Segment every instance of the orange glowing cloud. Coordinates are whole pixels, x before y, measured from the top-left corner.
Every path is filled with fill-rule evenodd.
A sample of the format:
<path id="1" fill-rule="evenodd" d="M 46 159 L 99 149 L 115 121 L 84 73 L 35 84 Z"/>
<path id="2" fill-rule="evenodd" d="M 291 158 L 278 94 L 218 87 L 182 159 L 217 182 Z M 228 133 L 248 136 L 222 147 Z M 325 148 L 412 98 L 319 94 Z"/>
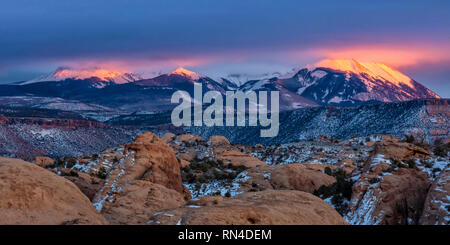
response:
<path id="1" fill-rule="evenodd" d="M 358 61 L 383 63 L 395 67 L 413 66 L 422 63 L 434 63 L 450 59 L 450 45 L 437 45 L 432 47 L 428 46 L 410 45 L 404 44 L 406 45 L 390 46 L 361 46 L 347 47 L 325 48 L 310 50 L 310 53 L 317 57 L 331 59 L 357 59 Z"/>
<path id="2" fill-rule="evenodd" d="M 77 59 L 62 62 L 62 65 L 70 67 L 74 69 L 83 70 L 92 70 L 94 67 L 97 73 L 107 73 L 110 71 L 120 73 L 132 71 L 150 71 L 171 70 L 174 68 L 182 66 L 185 67 L 192 67 L 207 64 L 214 61 L 208 57 L 193 57 L 191 58 L 167 58 L 159 60 L 155 59 L 136 58 L 136 59 L 123 58 L 105 59 Z M 108 76 L 112 74 L 98 74 L 104 76 Z M 61 66 L 61 63 L 57 64 Z"/>
<path id="3" fill-rule="evenodd" d="M 324 67 L 334 69 L 332 70 L 349 71 L 358 74 L 364 73 L 369 75 L 375 78 L 380 78 L 391 82 L 399 86 L 401 84 L 405 84 L 410 87 L 412 87 L 411 78 L 396 70 L 392 68 L 380 63 L 366 62 L 359 62 L 355 60 L 334 60 L 326 59 L 328 60 L 323 60 L 315 64 L 316 67 Z"/>
<path id="4" fill-rule="evenodd" d="M 56 78 L 61 79 L 71 78 L 84 79 L 92 77 L 97 77 L 103 80 L 107 81 L 115 78 L 122 75 L 122 72 L 113 70 L 99 69 L 80 70 L 68 69 L 60 69 L 57 71 L 52 75 Z"/>

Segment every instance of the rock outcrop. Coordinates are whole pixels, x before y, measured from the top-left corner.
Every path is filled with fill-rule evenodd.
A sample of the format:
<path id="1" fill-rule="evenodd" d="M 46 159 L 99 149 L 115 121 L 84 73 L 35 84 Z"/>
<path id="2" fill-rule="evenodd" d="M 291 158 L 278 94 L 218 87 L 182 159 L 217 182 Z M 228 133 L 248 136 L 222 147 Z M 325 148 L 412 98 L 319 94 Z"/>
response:
<path id="1" fill-rule="evenodd" d="M 165 134 L 161 137 L 161 141 L 162 140 L 166 143 L 172 142 L 176 137 L 176 135 L 172 133 L 167 133 Z"/>
<path id="2" fill-rule="evenodd" d="M 54 160 L 48 157 L 36 157 L 34 163 L 41 167 L 45 168 L 51 166 L 55 164 Z"/>
<path id="3" fill-rule="evenodd" d="M 96 165 L 101 165 L 105 169 L 108 167 L 104 186 L 99 191 L 94 198 L 94 204 L 102 213 L 111 224 L 141 224 L 148 220 L 152 214 L 162 209 L 173 208 L 181 205 L 190 199 L 190 193 L 182 184 L 180 168 L 180 164 L 173 151 L 165 142 L 152 133 L 148 132 L 137 136 L 133 142 L 110 152 L 105 152 L 100 155 L 101 159 L 97 159 Z"/>
<path id="4" fill-rule="evenodd" d="M 167 134 L 163 136 L 174 150 L 178 158 L 189 162 L 196 161 L 204 161 L 208 160 L 221 161 L 225 164 L 231 164 L 235 166 L 255 167 L 257 166 L 266 165 L 266 163 L 251 155 L 243 151 L 244 146 L 230 144 L 227 138 L 220 136 L 211 136 L 208 141 L 206 141 L 198 135 L 190 134 L 185 134 L 179 135 L 174 139 L 172 134 Z M 182 165 L 187 166 L 184 162 Z"/>
<path id="5" fill-rule="evenodd" d="M 49 171 L 35 165 L 31 163 L 16 159 L 6 158 L 0 158 L 0 224 L 43 225 L 82 224 L 92 224 L 96 225 L 107 224 L 106 220 L 97 212 L 87 197 L 71 182 Z"/>
<path id="6" fill-rule="evenodd" d="M 342 225 L 346 224 L 342 217 L 330 206 L 319 198 L 311 194 L 299 191 L 279 190 L 268 190 L 266 191 L 245 193 L 229 199 L 221 197 L 214 198 L 214 200 L 193 202 L 189 205 L 174 209 L 165 210 L 153 216 L 147 223 L 150 224 L 168 224 L 173 225 L 177 224 L 188 225 Z"/>
<path id="7" fill-rule="evenodd" d="M 105 203 L 103 215 L 112 224 L 130 225 L 143 224 L 148 221 L 151 216 L 161 210 L 179 207 L 185 203 L 184 195 L 172 189 L 169 189 L 161 185 L 147 181 L 139 180 L 134 181 L 130 181 L 125 184 L 117 195 L 116 199 L 111 203 Z"/>
<path id="8" fill-rule="evenodd" d="M 419 223 L 423 225 L 450 225 L 450 169 L 448 168 L 441 172 L 432 185 L 428 193 L 422 215 Z"/>
<path id="9" fill-rule="evenodd" d="M 223 153 L 216 157 L 217 160 L 221 160 L 222 161 L 226 164 L 231 164 L 235 166 L 244 166 L 248 168 L 267 165 L 267 164 L 263 162 L 257 158 L 250 155 L 237 150 L 231 150 Z"/>
<path id="10" fill-rule="evenodd" d="M 311 169 L 305 165 L 301 164 L 287 164 L 285 165 L 260 166 L 246 170 L 246 174 L 248 177 L 245 183 L 241 183 L 241 190 L 245 191 L 254 190 L 264 190 L 268 189 L 285 190 L 296 190 L 311 193 L 323 186 L 328 186 L 332 184 L 336 181 L 334 177 L 328 175 L 316 170 Z"/>
<path id="11" fill-rule="evenodd" d="M 189 145 L 193 145 L 199 142 L 204 142 L 205 140 L 201 137 L 197 135 L 193 134 L 181 134 L 176 137 L 175 141 L 179 143 L 183 143 Z"/>
<path id="12" fill-rule="evenodd" d="M 229 145 L 230 143 L 226 137 L 222 136 L 211 136 L 208 141 L 208 144 L 212 146 L 218 146 L 225 145 Z"/>
<path id="13" fill-rule="evenodd" d="M 127 174 L 120 179 L 124 183 L 130 180 L 134 180 L 141 179 L 165 186 L 170 189 L 173 189 L 181 193 L 183 192 L 180 168 L 174 152 L 167 144 L 152 133 L 148 132 L 137 136 L 134 142 L 126 146 L 125 153 L 131 152 L 135 152 L 135 159 L 134 164 L 127 169 Z"/>
<path id="14" fill-rule="evenodd" d="M 71 175 L 72 170 L 63 170 L 61 171 L 65 171 L 65 175 L 63 177 L 73 182 L 81 191 L 84 194 L 92 201 L 97 193 L 98 193 L 103 186 L 105 182 L 103 179 L 81 172 L 76 172 L 75 176 Z"/>
<path id="15" fill-rule="evenodd" d="M 374 143 L 374 149 L 373 154 L 379 154 L 383 155 L 386 159 L 392 158 L 401 161 L 405 161 L 411 158 L 424 158 L 430 155 L 428 151 L 418 146 L 408 143 L 404 142 L 386 141 L 383 141 Z"/>
<path id="16" fill-rule="evenodd" d="M 349 206 L 349 211 L 345 218 L 350 224 L 363 225 L 386 225 L 409 224 L 417 224 L 420 217 L 430 183 L 427 174 L 414 169 L 399 168 L 397 171 L 390 173 L 383 173 L 374 178 L 372 174 L 363 175 L 353 186 L 353 191 Z"/>

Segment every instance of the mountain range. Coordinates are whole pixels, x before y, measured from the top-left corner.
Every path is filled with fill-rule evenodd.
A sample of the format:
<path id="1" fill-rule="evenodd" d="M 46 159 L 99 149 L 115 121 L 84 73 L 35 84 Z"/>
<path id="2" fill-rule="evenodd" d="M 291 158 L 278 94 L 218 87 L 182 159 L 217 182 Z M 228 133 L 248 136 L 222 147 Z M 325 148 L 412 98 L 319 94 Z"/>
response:
<path id="1" fill-rule="evenodd" d="M 366 103 L 381 102 L 394 102 L 430 98 L 439 98 L 439 96 L 419 83 L 400 72 L 384 64 L 365 62 L 359 62 L 355 60 L 325 60 L 313 65 L 309 65 L 286 75 L 248 81 L 242 84 L 238 84 L 226 78 L 213 78 L 185 69 L 181 67 L 169 73 L 146 79 L 137 74 L 99 69 L 80 70 L 67 68 L 60 68 L 55 72 L 38 78 L 23 82 L 0 85 L 0 98 L 16 97 L 38 97 L 57 98 L 69 101 L 112 108 L 127 112 L 142 111 L 159 111 L 172 109 L 175 105 L 170 103 L 170 99 L 173 93 L 178 90 L 184 90 L 193 95 L 193 82 L 202 83 L 205 91 L 216 90 L 222 93 L 228 90 L 243 91 L 268 91 L 277 90 L 281 92 L 280 109 L 285 110 L 326 105 L 352 106 Z M 16 98 L 15 103 L 20 104 Z"/>

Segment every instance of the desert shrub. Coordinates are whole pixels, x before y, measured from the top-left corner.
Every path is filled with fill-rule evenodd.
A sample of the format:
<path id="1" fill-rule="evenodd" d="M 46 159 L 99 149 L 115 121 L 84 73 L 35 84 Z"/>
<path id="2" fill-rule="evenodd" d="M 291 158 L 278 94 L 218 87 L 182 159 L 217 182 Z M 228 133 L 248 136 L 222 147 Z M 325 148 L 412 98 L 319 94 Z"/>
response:
<path id="1" fill-rule="evenodd" d="M 414 143 L 415 141 L 415 137 L 412 135 L 405 135 L 403 141 L 404 142 L 410 143 Z"/>
<path id="2" fill-rule="evenodd" d="M 228 164 L 228 168 L 235 171 L 239 173 L 248 169 L 249 168 L 243 165 L 236 165 Z"/>
<path id="3" fill-rule="evenodd" d="M 202 183 L 206 183 L 207 181 L 207 177 L 206 179 L 205 175 L 201 174 L 202 175 L 197 176 L 197 178 L 196 178 L 198 182 Z"/>
<path id="4" fill-rule="evenodd" d="M 441 157 L 447 157 L 450 150 L 450 142 L 446 144 L 440 144 L 435 147 L 433 151 L 434 155 Z"/>
<path id="5" fill-rule="evenodd" d="M 422 159 L 420 160 L 423 165 L 427 168 L 432 168 L 433 166 L 433 164 L 431 162 L 424 159 Z"/>
<path id="6" fill-rule="evenodd" d="M 102 166 L 97 172 L 96 175 L 97 177 L 102 179 L 106 179 L 107 175 L 107 171 L 105 167 Z"/>
<path id="7" fill-rule="evenodd" d="M 439 168 L 433 168 L 432 171 L 434 173 L 440 172 L 442 170 Z"/>
<path id="8" fill-rule="evenodd" d="M 405 167 L 404 166 L 401 161 L 398 160 L 394 158 L 392 158 L 390 160 L 391 162 L 391 166 L 401 168 Z"/>
<path id="9" fill-rule="evenodd" d="M 227 179 L 228 179 L 232 180 L 236 178 L 237 174 L 236 172 L 232 172 L 228 173 Z"/>
<path id="10" fill-rule="evenodd" d="M 188 183 L 192 183 L 196 181 L 196 177 L 195 174 L 194 174 L 191 172 L 185 173 L 183 172 L 182 174 L 183 180 L 187 181 Z"/>
<path id="11" fill-rule="evenodd" d="M 348 200 L 350 200 L 352 194 L 352 190 L 353 182 L 346 173 L 341 168 L 333 170 L 325 170 L 327 171 L 331 171 L 331 176 L 334 176 L 336 178 L 336 182 L 331 185 L 327 186 L 322 186 L 317 190 L 313 194 L 323 199 L 327 198 L 332 197 L 331 201 L 334 206 L 339 213 L 343 215 L 347 212 L 348 206 Z"/>
<path id="12" fill-rule="evenodd" d="M 98 154 L 93 154 L 95 155 L 92 155 L 91 159 L 94 161 L 98 160 L 99 156 Z"/>
<path id="13" fill-rule="evenodd" d="M 374 184 L 380 182 L 380 179 L 378 178 L 372 178 L 367 181 L 371 184 Z"/>
<path id="14" fill-rule="evenodd" d="M 64 165 L 64 161 L 60 158 L 58 158 L 60 157 L 56 158 L 55 163 L 56 167 L 63 166 Z"/>
<path id="15" fill-rule="evenodd" d="M 68 168 L 72 168 L 77 162 L 78 161 L 74 158 L 69 158 L 65 159 L 65 167 Z"/>
<path id="16" fill-rule="evenodd" d="M 415 141 L 413 144 L 420 147 L 427 149 L 431 148 L 430 147 L 430 145 L 426 143 L 425 143 L 424 139 L 419 140 L 421 141 Z"/>
<path id="17" fill-rule="evenodd" d="M 113 163 L 119 163 L 119 160 L 116 155 L 113 159 Z"/>
<path id="18" fill-rule="evenodd" d="M 200 191 L 200 190 L 202 186 L 203 185 L 199 182 L 196 182 L 195 185 L 195 190 Z"/>
<path id="19" fill-rule="evenodd" d="M 407 160 L 406 163 L 408 165 L 408 169 L 409 168 L 417 169 L 416 162 L 415 160 L 411 158 L 412 159 Z"/>
<path id="20" fill-rule="evenodd" d="M 72 170 L 69 172 L 61 171 L 60 175 L 62 176 L 66 176 L 77 177 L 79 176 L 77 172 Z"/>
<path id="21" fill-rule="evenodd" d="M 401 141 L 408 143 L 413 144 L 420 147 L 424 148 L 428 148 L 431 146 L 426 143 L 425 142 L 423 138 L 419 140 L 417 139 L 412 135 L 405 135 L 404 139 Z"/>
<path id="22" fill-rule="evenodd" d="M 183 182 L 193 183 L 197 182 L 206 183 L 212 180 L 232 181 L 239 173 L 247 169 L 245 166 L 235 166 L 231 164 L 225 164 L 220 160 L 216 161 L 212 160 L 205 160 L 193 159 L 190 165 L 182 168 L 181 169 L 182 178 Z"/>

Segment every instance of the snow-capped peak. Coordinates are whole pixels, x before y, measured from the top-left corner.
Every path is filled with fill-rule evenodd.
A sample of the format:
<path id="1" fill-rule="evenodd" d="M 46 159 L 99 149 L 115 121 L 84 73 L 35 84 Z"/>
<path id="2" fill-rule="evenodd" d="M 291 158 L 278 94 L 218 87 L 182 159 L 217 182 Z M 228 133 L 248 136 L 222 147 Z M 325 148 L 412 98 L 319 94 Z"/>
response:
<path id="1" fill-rule="evenodd" d="M 20 85 L 23 85 L 40 82 L 53 81 L 61 81 L 67 79 L 86 79 L 94 77 L 106 82 L 112 82 L 118 84 L 122 84 L 136 81 L 142 79 L 138 74 L 128 73 L 98 68 L 88 69 L 76 69 L 61 67 L 54 72 L 25 82 Z"/>
<path id="2" fill-rule="evenodd" d="M 366 74 L 376 79 L 389 82 L 395 84 L 396 86 L 405 85 L 409 87 L 413 87 L 413 83 L 411 78 L 405 75 L 399 71 L 388 66 L 384 64 L 372 62 L 363 62 L 357 61 L 353 59 L 349 60 L 335 59 L 326 59 L 328 60 L 323 60 L 315 64 L 313 67 L 320 68 L 326 68 L 334 70 L 346 72 L 350 72 L 359 75 Z"/>
<path id="3" fill-rule="evenodd" d="M 179 67 L 173 71 L 168 74 L 171 75 L 178 75 L 190 78 L 190 79 L 197 80 L 201 78 L 202 78 L 206 77 L 200 74 L 186 69 L 182 67 Z"/>

